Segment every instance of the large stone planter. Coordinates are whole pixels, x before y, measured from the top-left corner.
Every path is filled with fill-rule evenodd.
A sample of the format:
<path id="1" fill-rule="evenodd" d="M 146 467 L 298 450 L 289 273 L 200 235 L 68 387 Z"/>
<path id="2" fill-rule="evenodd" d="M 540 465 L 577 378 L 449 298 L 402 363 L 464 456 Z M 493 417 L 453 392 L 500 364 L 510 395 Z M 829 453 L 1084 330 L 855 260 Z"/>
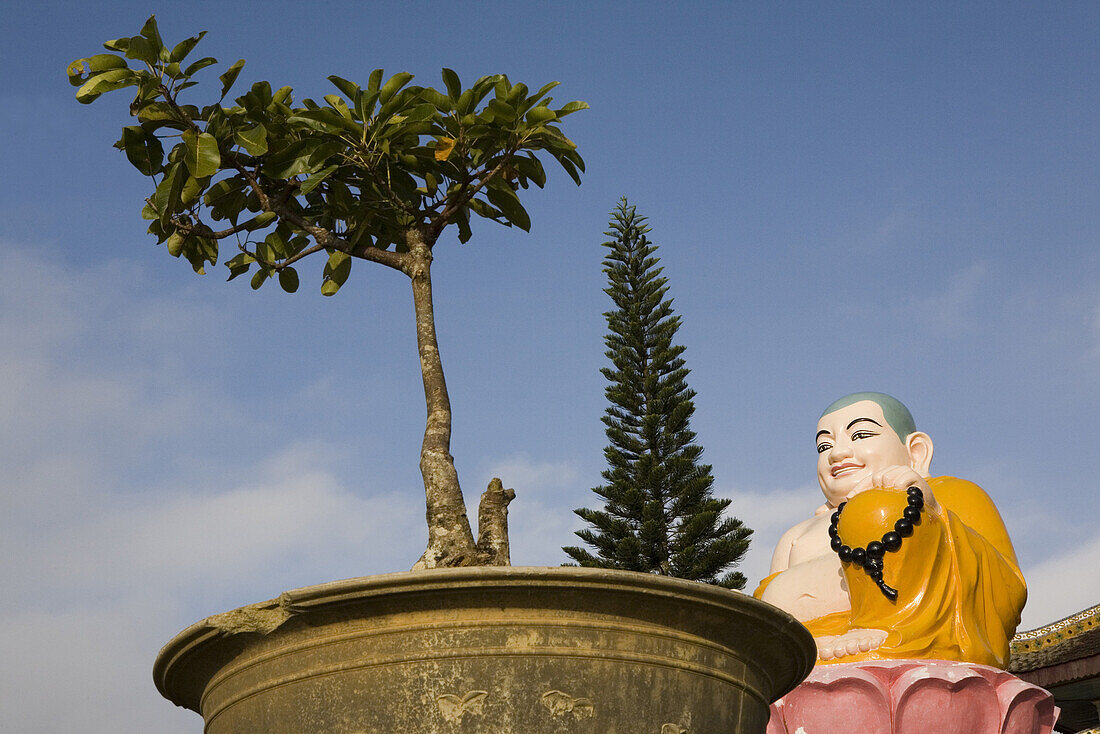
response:
<path id="1" fill-rule="evenodd" d="M 771 702 L 791 690 L 812 670 L 816 652 L 809 632 L 784 612 L 748 596 L 701 584 L 645 574 L 576 568 L 481 567 L 374 576 L 297 589 L 271 601 L 211 617 L 183 631 L 163 648 L 154 666 L 155 685 L 166 698 L 203 715 L 207 734 L 444 734 L 553 734 L 576 731 L 597 734 L 722 734 L 765 731 Z"/>

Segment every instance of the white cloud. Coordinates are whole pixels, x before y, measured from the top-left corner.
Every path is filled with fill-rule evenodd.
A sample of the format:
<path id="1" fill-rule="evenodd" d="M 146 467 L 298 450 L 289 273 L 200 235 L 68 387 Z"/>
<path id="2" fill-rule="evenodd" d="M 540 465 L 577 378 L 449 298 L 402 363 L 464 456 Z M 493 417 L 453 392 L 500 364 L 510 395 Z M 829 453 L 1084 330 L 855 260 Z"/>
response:
<path id="1" fill-rule="evenodd" d="M 196 714 L 178 710 L 155 693 L 149 672 L 158 649 L 177 631 L 206 615 L 272 597 L 292 587 L 410 566 L 422 548 L 422 511 L 420 494 L 351 490 L 335 469 L 344 457 L 330 445 L 276 426 L 261 425 L 242 402 L 203 379 L 220 346 L 202 335 L 215 310 L 193 296 L 164 287 L 144 289 L 142 272 L 122 262 L 81 269 L 52 263 L 47 254 L 0 243 L 0 550 L 6 562 L 0 566 L 0 644 L 6 662 L 0 668 L 0 730 L 24 733 L 146 731 L 184 734 L 202 726 Z M 243 459 L 221 449 L 222 437 L 260 431 L 275 438 Z"/>
<path id="2" fill-rule="evenodd" d="M 536 495 L 542 495 L 575 485 L 578 479 L 579 473 L 575 466 L 566 462 L 537 462 L 524 455 L 518 455 L 506 459 L 490 462 L 488 469 L 482 473 L 492 477 L 500 477 L 507 487 L 520 487 Z"/>
<path id="3" fill-rule="evenodd" d="M 401 549 L 415 559 L 405 539 L 419 523 L 419 498 L 411 495 L 372 495 L 364 498 L 346 490 L 333 475 L 316 467 L 326 465 L 325 451 L 298 445 L 265 458 L 253 473 L 255 478 L 243 484 L 220 489 L 206 487 L 143 498 L 110 497 L 88 489 L 95 509 L 69 522 L 26 529 L 8 527 L 4 543 L 22 562 L 3 577 L 8 585 L 33 585 L 65 601 L 103 587 L 156 586 L 168 579 L 173 587 L 221 590 L 255 577 L 286 583 L 310 582 L 303 574 L 342 556 L 362 555 L 364 547 Z M 266 593 L 276 594 L 284 589 L 271 587 Z M 400 555 L 387 559 L 401 565 Z"/>
<path id="4" fill-rule="evenodd" d="M 1028 601 L 1023 612 L 1020 630 L 1035 629 L 1100 603 L 1100 576 L 1095 568 L 1100 557 L 1100 536 L 1092 539 L 1070 550 L 1023 569 L 1028 585 Z"/>
<path id="5" fill-rule="evenodd" d="M 811 515 L 821 503 L 820 490 L 815 486 L 806 486 L 793 489 L 756 490 L 738 489 L 720 489 L 715 492 L 716 496 L 732 499 L 729 511 L 754 531 L 749 550 L 738 568 L 747 578 L 745 591 L 751 593 L 762 579 L 768 575 L 772 554 L 780 536 L 793 525 Z"/>
<path id="6" fill-rule="evenodd" d="M 568 462 L 536 461 L 524 454 L 490 462 L 487 468 L 478 474 L 483 479 L 474 486 L 484 487 L 492 477 L 500 477 L 505 487 L 515 488 L 517 496 L 509 508 L 509 522 L 512 565 L 557 565 L 568 560 L 560 547 L 579 543 L 573 532 L 584 525 L 576 515 L 563 509 L 571 505 L 575 507 L 592 504 L 591 499 L 596 499 L 587 488 L 579 484 L 580 472 L 574 464 Z M 468 505 L 473 514 L 481 488 L 476 495 L 467 491 Z"/>

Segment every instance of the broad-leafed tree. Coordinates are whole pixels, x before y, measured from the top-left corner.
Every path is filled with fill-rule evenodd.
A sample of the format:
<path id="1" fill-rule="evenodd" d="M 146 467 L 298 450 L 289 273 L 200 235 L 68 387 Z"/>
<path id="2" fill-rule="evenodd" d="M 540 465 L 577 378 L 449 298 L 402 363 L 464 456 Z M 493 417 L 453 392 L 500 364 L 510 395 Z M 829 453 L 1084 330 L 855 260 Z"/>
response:
<path id="1" fill-rule="evenodd" d="M 566 115 L 588 107 L 583 101 L 552 107 L 552 82 L 535 91 L 502 75 L 485 76 L 466 88 L 453 70 L 442 70 L 444 90 L 410 85 L 412 74 L 372 71 L 364 87 L 335 75 L 328 78 L 337 93 L 295 103 L 291 88 L 260 81 L 230 103 L 226 99 L 244 64 L 243 58 L 228 67 L 198 105 L 199 73 L 217 61 L 210 57 L 187 60 L 203 33 L 169 47 L 163 42 L 153 17 L 136 36 L 105 42 L 107 52 L 76 60 L 67 71 L 79 102 L 90 103 L 111 90 L 135 88 L 129 112 L 134 119 L 116 144 L 139 172 L 151 178 L 151 193 L 142 211 L 151 232 L 172 256 L 185 258 L 198 273 L 218 261 L 222 242 L 231 242 L 234 254 L 226 262 L 230 280 L 249 273 L 253 290 L 274 279 L 289 293 L 300 286 L 295 264 L 311 255 L 326 258 L 320 292 L 331 297 L 347 282 L 353 262 L 376 263 L 409 278 L 428 417 L 419 461 L 427 500 L 428 546 L 417 567 L 508 564 L 506 513 L 512 494 L 495 479 L 481 499 L 479 539 L 474 540 L 450 449 L 451 409 L 436 337 L 431 280 L 432 252 L 446 228 L 455 225 L 460 243 L 471 239 L 471 215 L 529 231 L 530 221 L 519 192 L 547 182 L 541 156 L 553 157 L 578 184 L 585 164 L 558 124 Z"/>

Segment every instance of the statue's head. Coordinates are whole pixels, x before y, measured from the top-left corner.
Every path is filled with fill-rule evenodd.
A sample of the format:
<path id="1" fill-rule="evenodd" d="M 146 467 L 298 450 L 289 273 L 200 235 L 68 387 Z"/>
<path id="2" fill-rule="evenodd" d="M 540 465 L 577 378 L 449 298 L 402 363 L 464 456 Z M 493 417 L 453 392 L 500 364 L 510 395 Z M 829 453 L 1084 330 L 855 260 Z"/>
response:
<path id="1" fill-rule="evenodd" d="M 911 413 L 900 401 L 884 393 L 860 392 L 843 397 L 826 408 L 817 424 L 818 475 L 820 486 L 830 506 L 838 506 L 859 481 L 891 466 L 909 466 L 923 476 L 928 476 L 933 450 L 932 441 L 927 434 L 917 431 Z"/>

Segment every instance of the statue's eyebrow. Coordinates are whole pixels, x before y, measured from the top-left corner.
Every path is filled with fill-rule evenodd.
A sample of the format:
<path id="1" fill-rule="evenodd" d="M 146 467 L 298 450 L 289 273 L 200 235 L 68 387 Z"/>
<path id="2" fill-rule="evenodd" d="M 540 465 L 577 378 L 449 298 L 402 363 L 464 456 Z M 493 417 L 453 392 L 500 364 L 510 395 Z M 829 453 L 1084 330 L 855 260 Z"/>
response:
<path id="1" fill-rule="evenodd" d="M 815 440 L 819 438 L 824 434 L 828 435 L 829 431 L 825 429 L 823 429 L 816 434 Z"/>
<path id="2" fill-rule="evenodd" d="M 867 421 L 872 423 L 877 426 L 882 427 L 878 422 L 870 418 L 864 417 L 860 417 L 862 418 L 857 418 L 850 422 L 846 428 L 846 430 L 851 428 L 854 425 L 862 421 Z"/>

